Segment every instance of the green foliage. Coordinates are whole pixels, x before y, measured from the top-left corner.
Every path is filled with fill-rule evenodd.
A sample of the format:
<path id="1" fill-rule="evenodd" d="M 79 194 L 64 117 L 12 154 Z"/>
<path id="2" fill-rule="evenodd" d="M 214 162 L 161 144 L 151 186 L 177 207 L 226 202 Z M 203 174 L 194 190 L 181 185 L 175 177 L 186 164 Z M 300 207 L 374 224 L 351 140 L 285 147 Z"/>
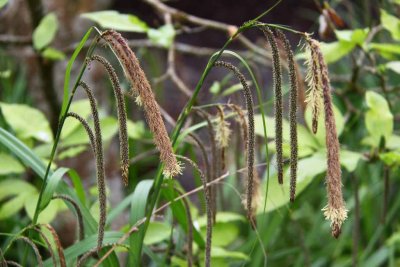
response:
<path id="1" fill-rule="evenodd" d="M 41 50 L 49 45 L 53 40 L 57 32 L 58 28 L 58 21 L 56 15 L 53 13 L 49 13 L 42 19 L 36 29 L 34 30 L 32 38 L 33 38 L 33 44 L 36 50 Z"/>
<path id="2" fill-rule="evenodd" d="M 103 28 L 109 29 L 113 29 L 117 31 L 136 32 L 147 32 L 148 28 L 147 24 L 139 19 L 139 18 L 133 15 L 120 14 L 119 12 L 115 11 L 100 11 L 96 12 L 85 13 L 80 16 L 91 20 L 96 22 Z"/>

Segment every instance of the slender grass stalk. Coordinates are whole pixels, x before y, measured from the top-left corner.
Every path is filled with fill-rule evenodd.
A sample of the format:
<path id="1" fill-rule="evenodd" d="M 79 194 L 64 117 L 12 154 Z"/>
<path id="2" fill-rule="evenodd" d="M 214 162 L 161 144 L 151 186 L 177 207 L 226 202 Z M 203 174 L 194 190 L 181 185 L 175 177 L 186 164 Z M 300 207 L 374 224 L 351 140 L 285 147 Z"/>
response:
<path id="1" fill-rule="evenodd" d="M 70 203 L 74 208 L 76 213 L 78 224 L 78 234 L 79 240 L 83 240 L 85 235 L 82 213 L 76 201 L 67 195 L 57 195 L 52 198 L 54 199 L 61 199 L 66 201 Z"/>
<path id="2" fill-rule="evenodd" d="M 14 261 L 7 261 L 5 262 L 7 267 L 7 265 L 11 266 L 22 267 L 24 267 L 18 263 Z"/>
<path id="3" fill-rule="evenodd" d="M 121 165 L 122 179 L 125 186 L 129 185 L 128 184 L 129 166 L 129 146 L 127 130 L 127 117 L 125 107 L 125 102 L 123 93 L 120 84 L 118 77 L 113 67 L 105 58 L 98 55 L 95 55 L 90 58 L 91 61 L 96 61 L 102 64 L 106 70 L 112 83 L 114 94 L 116 101 L 117 111 L 117 115 L 119 123 L 119 135 L 120 155 Z M 89 99 L 94 97 L 89 97 L 88 89 L 89 89 L 85 83 L 84 87 L 88 94 Z M 93 114 L 93 106 L 91 103 L 92 109 Z"/>
<path id="4" fill-rule="evenodd" d="M 292 203 L 295 199 L 296 190 L 297 174 L 298 151 L 297 120 L 297 106 L 298 84 L 295 66 L 294 58 L 291 46 L 288 40 L 281 30 L 276 30 L 277 35 L 279 39 L 283 41 L 284 46 L 288 63 L 289 70 L 290 88 L 290 110 L 289 114 L 290 124 L 290 200 Z"/>
<path id="5" fill-rule="evenodd" d="M 282 127 L 283 115 L 282 85 L 281 69 L 279 52 L 277 44 L 273 33 L 267 25 L 261 28 L 269 43 L 272 51 L 273 61 L 273 79 L 274 83 L 275 105 L 275 140 L 276 150 L 277 164 L 278 182 L 283 185 L 283 147 L 282 149 L 283 142 L 283 131 Z"/>
<path id="6" fill-rule="evenodd" d="M 203 185 L 203 189 L 205 194 L 206 202 L 207 221 L 206 238 L 205 259 L 205 267 L 210 267 L 211 265 L 211 255 L 212 235 L 213 216 L 210 206 L 211 208 L 211 202 L 210 191 L 208 187 L 207 186 L 207 182 L 206 178 L 204 174 L 195 162 L 188 158 L 180 155 L 176 155 L 178 157 L 190 164 L 200 175 Z"/>
<path id="7" fill-rule="evenodd" d="M 254 154 L 255 138 L 254 119 L 253 100 L 250 88 L 249 87 L 244 76 L 237 67 L 229 63 L 222 61 L 218 61 L 213 64 L 218 67 L 222 67 L 226 68 L 234 73 L 239 80 L 242 85 L 243 89 L 242 89 L 246 105 L 247 112 L 248 116 L 248 139 L 246 144 L 247 156 L 247 174 L 248 178 L 247 181 L 246 194 L 247 198 L 246 202 L 247 212 L 248 218 L 253 221 L 254 217 L 253 208 L 252 210 L 253 202 L 253 189 L 254 167 Z"/>
<path id="8" fill-rule="evenodd" d="M 95 157 L 96 163 L 96 171 L 97 183 L 99 199 L 99 210 L 100 216 L 99 220 L 98 237 L 98 245 L 97 247 L 99 251 L 102 246 L 104 236 L 104 232 L 106 221 L 106 201 L 107 203 L 106 196 L 105 173 L 104 166 L 104 161 L 103 152 L 101 147 L 102 143 L 101 131 L 93 133 L 90 127 L 84 118 L 77 114 L 72 112 L 67 113 L 67 117 L 72 117 L 76 119 L 81 123 L 89 137 L 93 152 Z M 98 121 L 94 124 L 99 123 Z"/>

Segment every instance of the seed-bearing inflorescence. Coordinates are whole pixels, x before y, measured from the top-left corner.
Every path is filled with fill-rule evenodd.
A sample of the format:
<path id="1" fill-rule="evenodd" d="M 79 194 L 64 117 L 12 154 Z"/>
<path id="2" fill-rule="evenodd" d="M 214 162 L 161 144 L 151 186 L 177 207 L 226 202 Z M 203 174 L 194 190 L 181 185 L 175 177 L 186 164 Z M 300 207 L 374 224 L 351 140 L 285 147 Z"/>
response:
<path id="1" fill-rule="evenodd" d="M 277 166 L 278 182 L 283 185 L 283 131 L 282 127 L 283 115 L 282 85 L 281 69 L 279 52 L 277 44 L 274 35 L 269 27 L 265 26 L 261 28 L 271 47 L 272 54 L 273 60 L 273 78 L 274 84 L 275 106 L 275 140 L 276 148 Z"/>
<path id="2" fill-rule="evenodd" d="M 106 221 L 106 197 L 105 174 L 104 163 L 103 150 L 101 146 L 102 142 L 101 131 L 95 132 L 96 136 L 94 134 L 86 120 L 79 115 L 72 112 L 67 113 L 67 117 L 72 117 L 78 120 L 82 125 L 87 133 L 89 137 L 93 152 L 94 152 L 96 163 L 96 171 L 97 183 L 99 199 L 99 209 L 100 213 L 98 233 L 98 244 L 97 248 L 100 249 L 102 246 L 104 236 L 104 232 Z M 93 117 L 94 121 L 94 124 L 99 123 L 98 118 Z"/>
<path id="3" fill-rule="evenodd" d="M 336 127 L 331 96 L 331 89 L 328 74 L 328 69 L 321 52 L 319 43 L 315 40 L 311 39 L 311 49 L 313 49 L 317 57 L 320 70 L 320 74 L 322 85 L 325 120 L 326 135 L 327 155 L 327 179 L 328 205 L 323 209 L 326 219 L 330 220 L 331 222 L 332 235 L 336 238 L 341 234 L 341 225 L 347 217 L 347 210 L 343 199 L 342 190 L 341 172 L 339 156 L 339 144 Z"/>
<path id="4" fill-rule="evenodd" d="M 247 181 L 247 190 L 246 194 L 247 198 L 246 205 L 247 207 L 248 217 L 251 218 L 254 216 L 253 211 L 253 195 L 254 161 L 255 132 L 254 127 L 254 120 L 253 101 L 251 91 L 248 85 L 244 76 L 239 69 L 230 63 L 219 61 L 215 62 L 215 66 L 227 68 L 234 73 L 241 83 L 243 88 L 243 93 L 245 100 L 248 117 L 248 139 L 246 144 L 247 156 L 247 173 L 248 177 Z"/>
<path id="5" fill-rule="evenodd" d="M 129 165 L 129 146 L 127 130 L 127 117 L 125 107 L 125 103 L 124 96 L 122 90 L 120 86 L 119 80 L 112 65 L 103 57 L 97 55 L 91 56 L 91 60 L 95 60 L 99 62 L 103 65 L 107 72 L 109 76 L 112 83 L 114 94 L 116 99 L 117 111 L 117 115 L 119 123 L 119 139 L 120 149 L 121 169 L 123 182 L 126 187 L 128 185 Z M 91 98 L 88 93 L 89 99 Z M 85 88 L 89 88 L 86 85 Z"/>
<path id="6" fill-rule="evenodd" d="M 288 63 L 290 84 L 290 110 L 289 114 L 290 124 L 290 177 L 290 201 L 294 202 L 296 191 L 297 171 L 298 153 L 297 130 L 297 94 L 298 90 L 297 85 L 298 85 L 295 66 L 293 54 L 290 44 L 283 32 L 278 29 L 276 32 L 279 39 L 283 41 Z"/>
<path id="7" fill-rule="evenodd" d="M 312 130 L 315 135 L 318 129 L 318 119 L 322 108 L 323 102 L 323 87 L 321 73 L 321 68 L 318 57 L 317 52 L 319 43 L 308 36 L 310 35 L 306 35 L 307 49 L 309 56 L 306 61 L 307 69 L 306 81 L 307 81 L 309 87 L 306 99 L 307 104 L 310 106 L 312 114 Z"/>
<path id="8" fill-rule="evenodd" d="M 140 66 L 139 62 L 132 50 L 129 47 L 125 39 L 118 33 L 112 30 L 103 32 L 102 37 L 111 47 L 119 60 L 124 70 L 125 75 L 131 84 L 132 86 L 131 95 L 138 95 L 142 104 L 149 127 L 154 135 L 154 141 L 157 147 L 160 151 L 160 159 L 165 164 L 163 174 L 168 177 L 173 177 L 181 173 L 181 166 L 177 161 L 173 151 L 172 146 L 163 121 L 160 110 L 156 101 L 152 90 L 144 72 Z"/>

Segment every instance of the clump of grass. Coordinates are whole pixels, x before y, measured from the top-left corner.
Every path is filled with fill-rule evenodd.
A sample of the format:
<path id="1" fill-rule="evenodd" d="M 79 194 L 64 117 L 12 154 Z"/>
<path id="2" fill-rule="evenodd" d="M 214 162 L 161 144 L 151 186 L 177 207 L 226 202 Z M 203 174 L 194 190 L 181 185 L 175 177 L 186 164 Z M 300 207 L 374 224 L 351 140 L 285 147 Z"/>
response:
<path id="1" fill-rule="evenodd" d="M 129 47 L 125 39 L 118 33 L 112 30 L 102 32 L 102 37 L 110 46 L 119 60 L 124 70 L 125 75 L 131 84 L 132 86 L 131 95 L 138 95 L 142 104 L 149 127 L 154 135 L 154 141 L 157 147 L 160 151 L 160 160 L 165 164 L 163 174 L 168 177 L 173 177 L 181 173 L 181 167 L 173 152 L 172 146 L 163 121 L 159 107 L 155 99 L 153 92 L 144 72 L 140 66 L 139 62 L 134 53 Z"/>
<path id="2" fill-rule="evenodd" d="M 67 117 L 72 117 L 78 120 L 84 128 L 89 138 L 95 158 L 96 162 L 96 171 L 97 183 L 99 199 L 99 209 L 100 213 L 98 233 L 98 244 L 96 248 L 101 249 L 104 237 L 104 232 L 106 221 L 106 195 L 105 176 L 104 163 L 103 150 L 101 146 L 102 142 L 101 131 L 97 132 L 95 137 L 89 125 L 84 118 L 77 114 L 72 112 L 67 113 Z M 94 117 L 94 125 L 99 124 L 98 118 Z"/>
<path id="3" fill-rule="evenodd" d="M 309 48 L 319 67 L 318 77 L 320 77 L 322 88 L 325 119 L 326 136 L 327 156 L 327 176 L 326 181 L 328 196 L 328 205 L 323 208 L 324 214 L 326 219 L 331 221 L 331 225 L 332 235 L 336 238 L 340 235 L 342 223 L 344 222 L 347 217 L 347 209 L 346 209 L 342 193 L 342 189 L 341 172 L 339 154 L 340 150 L 335 121 L 331 96 L 331 88 L 328 73 L 328 69 L 320 49 L 319 42 L 308 37 Z"/>
<path id="4" fill-rule="evenodd" d="M 278 182 L 283 185 L 283 131 L 282 127 L 283 115 L 282 85 L 282 80 L 280 60 L 279 52 L 276 40 L 274 35 L 270 28 L 266 26 L 264 26 L 261 28 L 270 45 L 272 53 L 273 61 L 273 73 L 274 89 L 275 123 L 275 142 L 276 148 L 277 166 Z"/>
<path id="5" fill-rule="evenodd" d="M 254 120 L 253 101 L 251 91 L 248 85 L 244 76 L 239 69 L 230 63 L 222 61 L 217 61 L 214 65 L 218 67 L 223 67 L 233 72 L 235 76 L 239 79 L 243 89 L 243 93 L 246 105 L 247 112 L 248 118 L 248 129 L 246 146 L 247 156 L 247 188 L 246 197 L 247 195 L 246 205 L 249 219 L 254 218 L 253 207 L 253 191 L 254 169 L 254 155 L 255 137 Z"/>
<path id="6" fill-rule="evenodd" d="M 290 109 L 289 113 L 290 125 L 290 201 L 293 202 L 295 198 L 296 191 L 297 171 L 298 154 L 297 127 L 297 100 L 298 84 L 295 66 L 294 58 L 291 46 L 288 40 L 281 30 L 277 30 L 276 32 L 279 39 L 283 42 L 286 55 L 288 63 L 289 72 L 290 88 Z"/>
<path id="7" fill-rule="evenodd" d="M 90 59 L 98 62 L 102 64 L 106 70 L 110 78 L 112 84 L 115 97 L 116 101 L 117 111 L 117 115 L 119 123 L 119 137 L 120 151 L 121 169 L 123 182 L 126 187 L 128 185 L 129 165 L 129 146 L 127 130 L 127 117 L 125 107 L 125 102 L 123 93 L 120 84 L 118 77 L 113 67 L 105 58 L 98 55 L 93 55 Z M 88 93 L 89 100 L 91 98 Z M 87 85 L 83 88 L 88 88 Z M 85 89 L 87 92 L 89 90 Z"/>

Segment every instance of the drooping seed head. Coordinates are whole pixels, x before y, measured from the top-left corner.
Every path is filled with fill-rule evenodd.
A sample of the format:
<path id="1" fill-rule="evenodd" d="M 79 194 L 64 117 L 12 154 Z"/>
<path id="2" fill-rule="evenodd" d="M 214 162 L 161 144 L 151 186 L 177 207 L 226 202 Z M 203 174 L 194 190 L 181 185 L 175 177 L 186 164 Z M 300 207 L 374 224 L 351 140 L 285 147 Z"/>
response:
<path id="1" fill-rule="evenodd" d="M 297 172 L 298 153 L 297 130 L 297 100 L 298 84 L 293 53 L 290 44 L 288 40 L 281 30 L 277 30 L 277 35 L 279 39 L 283 41 L 287 59 L 289 71 L 290 87 L 290 111 L 289 115 L 290 121 L 290 174 L 290 201 L 294 202 L 296 190 Z"/>
<path id="2" fill-rule="evenodd" d="M 343 197 L 342 190 L 341 170 L 340 163 L 340 149 L 333 110 L 333 106 L 331 96 L 331 88 L 328 73 L 328 68 L 326 64 L 319 45 L 317 41 L 312 40 L 320 69 L 320 75 L 322 83 L 323 98 L 325 118 L 326 137 L 327 155 L 327 174 L 326 181 L 328 197 L 328 205 L 323 210 L 326 219 L 331 221 L 332 235 L 336 238 L 340 235 L 342 222 L 347 218 L 347 211 Z"/>
<path id="3" fill-rule="evenodd" d="M 318 120 L 321 111 L 323 107 L 323 95 L 321 71 L 317 53 L 316 51 L 319 50 L 319 43 L 307 35 L 306 36 L 306 40 L 307 44 L 306 48 L 308 56 L 306 61 L 307 69 L 306 80 L 308 84 L 308 90 L 306 99 L 307 105 L 311 108 L 312 114 L 312 130 L 315 135 L 317 133 L 318 125 Z"/>
<path id="4" fill-rule="evenodd" d="M 281 72 L 280 57 L 278 48 L 276 40 L 274 35 L 270 28 L 265 26 L 261 28 L 271 47 L 272 54 L 273 60 L 273 72 L 274 90 L 275 102 L 274 100 L 275 112 L 275 141 L 277 162 L 278 182 L 283 185 L 283 121 L 283 111 L 282 88 L 282 79 Z"/>
<path id="5" fill-rule="evenodd" d="M 131 94 L 133 96 L 139 96 L 142 103 L 146 118 L 150 129 L 154 136 L 154 141 L 157 147 L 160 151 L 160 160 L 165 164 L 163 174 L 168 177 L 173 177 L 181 173 L 182 169 L 180 164 L 177 161 L 173 151 L 171 143 L 162 118 L 160 109 L 156 101 L 149 82 L 134 53 L 129 47 L 125 39 L 118 33 L 112 30 L 103 32 L 102 37 L 110 46 L 119 60 L 124 70 L 125 76 L 132 85 Z"/>

